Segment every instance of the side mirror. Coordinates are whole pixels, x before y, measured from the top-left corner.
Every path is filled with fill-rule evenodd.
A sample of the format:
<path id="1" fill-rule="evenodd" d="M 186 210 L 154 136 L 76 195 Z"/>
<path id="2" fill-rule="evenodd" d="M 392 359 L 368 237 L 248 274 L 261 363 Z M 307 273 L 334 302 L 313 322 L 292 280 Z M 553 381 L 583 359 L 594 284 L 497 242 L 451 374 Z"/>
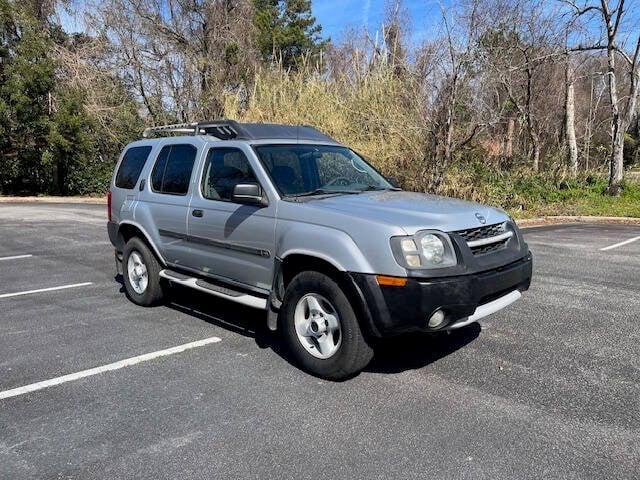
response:
<path id="1" fill-rule="evenodd" d="M 390 177 L 386 177 L 386 179 L 393 187 L 398 188 L 399 188 L 399 183 L 396 177 L 392 176 L 388 176 Z"/>
<path id="2" fill-rule="evenodd" d="M 236 203 L 246 204 L 266 207 L 269 203 L 263 193 L 261 186 L 256 183 L 240 183 L 234 186 L 231 200 Z"/>

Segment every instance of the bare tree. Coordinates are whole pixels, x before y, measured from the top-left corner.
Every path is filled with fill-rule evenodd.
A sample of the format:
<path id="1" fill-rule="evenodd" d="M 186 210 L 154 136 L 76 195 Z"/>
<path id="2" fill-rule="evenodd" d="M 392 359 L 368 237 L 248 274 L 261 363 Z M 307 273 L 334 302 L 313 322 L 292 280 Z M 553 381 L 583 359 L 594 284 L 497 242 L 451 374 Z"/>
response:
<path id="1" fill-rule="evenodd" d="M 540 168 L 540 161 L 545 140 L 549 140 L 548 131 L 549 124 L 557 114 L 549 103 L 555 96 L 549 95 L 558 74 L 556 64 L 558 31 L 553 12 L 549 10 L 547 3 L 543 0 L 533 1 L 486 0 L 484 20 L 485 28 L 482 44 L 485 54 L 486 68 L 490 71 L 494 81 L 500 86 L 502 91 L 497 94 L 498 101 L 508 101 L 510 108 L 524 124 L 530 146 L 529 152 L 532 169 L 537 172 Z M 513 127 L 509 124 L 513 115 L 509 115 L 507 132 L 513 133 Z M 508 140 L 507 144 L 511 145 L 513 140 Z"/>
<path id="2" fill-rule="evenodd" d="M 567 51 L 566 57 L 565 74 L 565 132 L 568 154 L 568 163 L 572 176 L 576 178 L 578 171 L 578 149 L 576 137 L 575 120 L 575 84 L 574 74 L 571 63 L 571 58 Z"/>
<path id="3" fill-rule="evenodd" d="M 139 98 L 153 121 L 165 121 L 167 114 L 177 120 L 183 121 L 220 116 L 223 110 L 222 99 L 225 91 L 237 89 L 250 80 L 257 59 L 252 19 L 253 6 L 249 0 L 102 0 L 91 22 L 95 31 L 110 41 L 113 66 Z"/>
<path id="4" fill-rule="evenodd" d="M 630 126 L 636 111 L 637 98 L 640 92 L 640 67 L 639 63 L 640 47 L 640 34 L 639 32 L 631 56 L 625 49 L 620 37 L 621 26 L 626 13 L 625 0 L 620 0 L 615 4 L 607 0 L 591 0 L 579 6 L 574 0 L 564 0 L 572 9 L 576 18 L 585 17 L 586 21 L 599 19 L 603 27 L 604 34 L 598 41 L 581 44 L 573 47 L 573 51 L 606 50 L 607 60 L 607 79 L 611 113 L 611 148 L 609 190 L 610 195 L 619 195 L 622 188 L 622 183 L 624 172 L 624 135 Z M 621 95 L 622 76 L 624 72 L 628 74 L 627 92 Z M 617 66 L 620 58 L 625 64 L 625 68 L 619 70 Z"/>
<path id="5" fill-rule="evenodd" d="M 474 103 L 482 100 L 472 94 L 472 87 L 476 73 L 474 68 L 480 29 L 480 0 L 472 0 L 462 6 L 461 11 L 455 12 L 455 26 L 442 7 L 442 23 L 444 35 L 440 42 L 440 52 L 436 56 L 435 65 L 439 76 L 433 108 L 429 120 L 431 124 L 429 129 L 432 133 L 431 150 L 435 163 L 430 183 L 432 189 L 436 190 L 440 187 L 456 153 L 470 143 L 492 121 L 479 115 L 468 115 L 463 122 L 457 110 L 464 104 L 467 111 L 475 114 L 481 111 Z"/>

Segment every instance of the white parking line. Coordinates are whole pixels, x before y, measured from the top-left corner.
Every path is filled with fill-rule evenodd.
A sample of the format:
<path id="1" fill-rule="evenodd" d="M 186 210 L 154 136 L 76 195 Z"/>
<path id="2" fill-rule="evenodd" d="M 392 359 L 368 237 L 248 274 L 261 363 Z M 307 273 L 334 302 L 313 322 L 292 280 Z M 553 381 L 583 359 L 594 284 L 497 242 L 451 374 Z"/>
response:
<path id="1" fill-rule="evenodd" d="M 21 259 L 26 258 L 32 257 L 32 255 L 30 254 L 26 254 L 24 255 L 19 255 L 3 257 L 0 257 L 0 261 L 11 260 Z"/>
<path id="2" fill-rule="evenodd" d="M 90 282 L 85 282 L 83 283 L 73 284 L 46 288 L 31 290 L 12 293 L 0 294 L 0 298 L 6 298 L 25 295 L 44 292 L 54 291 L 73 288 L 91 285 L 94 283 Z"/>
<path id="3" fill-rule="evenodd" d="M 640 236 L 638 236 L 633 238 L 605 247 L 600 249 L 600 251 L 607 251 L 613 249 L 629 244 L 638 240 L 640 240 Z"/>
<path id="4" fill-rule="evenodd" d="M 4 391 L 0 391 L 0 400 L 21 395 L 38 390 L 65 383 L 106 372 L 111 371 L 155 359 L 161 357 L 183 352 L 187 350 L 222 341 L 219 337 L 210 337 L 204 339 L 192 342 L 162 350 L 133 357 L 102 366 L 93 368 L 43 381 Z"/>

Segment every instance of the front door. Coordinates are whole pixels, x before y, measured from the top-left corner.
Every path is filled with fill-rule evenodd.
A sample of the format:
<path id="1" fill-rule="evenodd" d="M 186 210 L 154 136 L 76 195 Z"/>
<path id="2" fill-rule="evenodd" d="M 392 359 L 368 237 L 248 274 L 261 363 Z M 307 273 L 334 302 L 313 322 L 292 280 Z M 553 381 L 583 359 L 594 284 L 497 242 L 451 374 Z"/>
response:
<path id="1" fill-rule="evenodd" d="M 199 268 L 203 273 L 240 283 L 247 286 L 267 290 L 271 288 L 274 262 L 275 222 L 275 202 L 271 202 L 269 206 L 263 207 L 234 203 L 231 198 L 234 187 L 239 183 L 258 181 L 247 157 L 241 148 L 231 147 L 211 147 L 203 164 L 200 184 L 193 192 L 188 219 L 189 242 L 194 256 L 198 258 Z"/>

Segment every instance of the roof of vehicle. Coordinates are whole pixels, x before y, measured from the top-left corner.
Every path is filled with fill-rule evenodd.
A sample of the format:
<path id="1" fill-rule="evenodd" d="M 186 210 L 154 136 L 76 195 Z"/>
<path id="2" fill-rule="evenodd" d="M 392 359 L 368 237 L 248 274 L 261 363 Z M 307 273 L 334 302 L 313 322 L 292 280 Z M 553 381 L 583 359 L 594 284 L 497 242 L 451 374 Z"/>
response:
<path id="1" fill-rule="evenodd" d="M 142 137 L 147 138 L 152 135 L 160 135 L 168 133 L 175 133 L 195 135 L 205 135 L 212 136 L 221 140 L 261 140 L 270 139 L 315 141 L 337 143 L 333 138 L 308 125 L 290 125 L 267 123 L 241 123 L 231 120 L 215 120 L 210 121 L 165 125 L 146 128 Z"/>

